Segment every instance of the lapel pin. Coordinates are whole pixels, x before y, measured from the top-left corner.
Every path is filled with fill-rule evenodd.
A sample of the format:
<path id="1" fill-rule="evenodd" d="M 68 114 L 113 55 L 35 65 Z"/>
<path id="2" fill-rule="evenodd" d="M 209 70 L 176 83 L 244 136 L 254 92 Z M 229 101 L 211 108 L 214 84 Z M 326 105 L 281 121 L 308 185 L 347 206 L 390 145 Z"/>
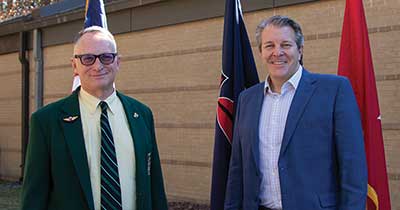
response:
<path id="1" fill-rule="evenodd" d="M 70 116 L 65 118 L 62 120 L 65 122 L 73 122 L 79 117 L 77 116 Z"/>
<path id="2" fill-rule="evenodd" d="M 147 155 L 147 172 L 150 177 L 151 174 L 151 153 L 150 151 Z"/>
<path id="3" fill-rule="evenodd" d="M 134 118 L 138 118 L 140 116 L 135 112 L 133 115 Z"/>

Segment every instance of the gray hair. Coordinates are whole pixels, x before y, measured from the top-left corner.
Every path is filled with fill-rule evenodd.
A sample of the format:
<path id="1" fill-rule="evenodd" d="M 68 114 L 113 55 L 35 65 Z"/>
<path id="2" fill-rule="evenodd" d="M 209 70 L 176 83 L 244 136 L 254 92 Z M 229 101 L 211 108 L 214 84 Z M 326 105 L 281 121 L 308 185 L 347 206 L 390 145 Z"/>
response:
<path id="1" fill-rule="evenodd" d="M 91 26 L 84 29 L 79 32 L 78 33 L 74 40 L 74 48 L 82 36 L 87 33 L 101 33 L 109 37 L 112 43 L 115 48 L 115 51 L 117 51 L 117 45 L 114 37 L 110 31 L 104 28 L 97 26 Z"/>
<path id="2" fill-rule="evenodd" d="M 257 26 L 256 31 L 256 39 L 259 50 L 261 53 L 261 46 L 262 44 L 261 35 L 263 31 L 266 27 L 270 25 L 278 27 L 283 27 L 287 26 L 291 27 L 294 31 L 295 37 L 295 41 L 298 48 L 299 49 L 303 46 L 304 42 L 304 37 L 302 33 L 301 26 L 296 22 L 292 19 L 286 16 L 283 16 L 278 15 L 262 20 L 260 24 Z"/>

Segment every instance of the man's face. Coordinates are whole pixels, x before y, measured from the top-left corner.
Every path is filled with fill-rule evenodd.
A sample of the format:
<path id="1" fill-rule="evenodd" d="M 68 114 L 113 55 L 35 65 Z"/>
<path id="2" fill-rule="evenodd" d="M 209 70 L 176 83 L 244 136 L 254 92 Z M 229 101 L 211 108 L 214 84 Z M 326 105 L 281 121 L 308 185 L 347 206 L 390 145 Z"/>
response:
<path id="1" fill-rule="evenodd" d="M 117 55 L 113 62 L 107 65 L 100 62 L 99 58 L 96 58 L 95 62 L 91 65 L 83 65 L 79 58 L 72 58 L 72 64 L 74 71 L 74 73 L 79 75 L 81 81 L 81 85 L 84 90 L 91 94 L 95 96 L 100 92 L 108 92 L 113 91 L 113 84 L 117 73 L 119 69 L 120 59 Z M 99 32 L 90 32 L 83 35 L 76 44 L 74 50 L 74 55 L 81 55 L 88 54 L 99 55 L 105 53 L 116 53 L 116 49 L 111 40 L 107 35 Z"/>
<path id="2" fill-rule="evenodd" d="M 300 49 L 296 46 L 294 30 L 290 27 L 286 26 L 282 27 L 271 26 L 266 27 L 263 31 L 261 35 L 261 57 L 263 62 L 266 66 L 270 77 L 273 83 L 277 83 L 281 85 L 289 79 L 298 69 L 299 65 L 299 61 L 301 57 L 303 47 L 301 45 Z"/>

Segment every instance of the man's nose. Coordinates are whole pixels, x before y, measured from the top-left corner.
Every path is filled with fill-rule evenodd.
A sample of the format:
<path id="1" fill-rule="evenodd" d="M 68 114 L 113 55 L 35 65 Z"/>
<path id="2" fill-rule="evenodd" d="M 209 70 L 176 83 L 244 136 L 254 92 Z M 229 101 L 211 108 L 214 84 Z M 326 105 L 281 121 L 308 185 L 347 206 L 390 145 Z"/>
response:
<path id="1" fill-rule="evenodd" d="M 102 70 L 103 66 L 104 65 L 100 62 L 100 58 L 96 58 L 95 62 L 92 64 L 92 66 L 94 69 L 98 71 Z"/>
<path id="2" fill-rule="evenodd" d="M 279 56 L 283 55 L 284 52 L 282 48 L 280 47 L 276 47 L 273 51 L 273 55 L 275 56 Z"/>

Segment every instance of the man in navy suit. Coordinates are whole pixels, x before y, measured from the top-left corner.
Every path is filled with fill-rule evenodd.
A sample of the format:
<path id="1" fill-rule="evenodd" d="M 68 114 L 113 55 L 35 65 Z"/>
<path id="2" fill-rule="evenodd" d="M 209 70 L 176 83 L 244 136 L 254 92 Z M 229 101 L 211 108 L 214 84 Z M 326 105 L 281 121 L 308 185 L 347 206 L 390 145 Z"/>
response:
<path id="1" fill-rule="evenodd" d="M 328 210 L 365 210 L 367 190 L 367 169 L 359 111 L 352 88 L 348 80 L 343 77 L 310 73 L 302 65 L 303 46 L 304 40 L 300 25 L 290 18 L 283 16 L 274 16 L 262 21 L 255 31 L 261 58 L 269 73 L 265 81 L 242 92 L 238 99 L 231 158 L 225 205 L 225 210 Z"/>

